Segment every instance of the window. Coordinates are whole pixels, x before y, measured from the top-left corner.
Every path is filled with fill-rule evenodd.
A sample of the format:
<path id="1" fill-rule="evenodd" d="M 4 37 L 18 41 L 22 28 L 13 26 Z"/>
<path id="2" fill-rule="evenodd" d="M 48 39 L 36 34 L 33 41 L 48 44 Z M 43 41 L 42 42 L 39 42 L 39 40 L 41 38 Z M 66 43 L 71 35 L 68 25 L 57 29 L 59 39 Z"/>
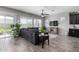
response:
<path id="1" fill-rule="evenodd" d="M 26 22 L 26 18 L 20 18 L 20 23 L 22 24 L 26 24 L 27 20 Z"/>
<path id="2" fill-rule="evenodd" d="M 34 20 L 30 17 L 20 17 L 20 23 L 22 28 L 33 27 L 34 24 L 34 27 L 41 27 L 42 23 L 41 24 L 41 19 L 34 19 Z"/>
<path id="3" fill-rule="evenodd" d="M 29 27 L 32 27 L 32 19 L 28 19 L 26 24 L 28 28 Z"/>
<path id="4" fill-rule="evenodd" d="M 14 24 L 14 18 L 9 16 L 6 16 L 5 20 L 6 18 L 6 24 Z"/>
<path id="5" fill-rule="evenodd" d="M 10 26 L 10 24 L 14 24 L 14 17 L 8 16 L 0 16 L 0 28 L 9 28 Z"/>
<path id="6" fill-rule="evenodd" d="M 41 27 L 42 23 L 41 24 L 41 19 L 34 19 L 34 27 Z"/>
<path id="7" fill-rule="evenodd" d="M 20 19 L 20 23 L 22 28 L 25 27 L 23 28 L 32 27 L 32 19 L 30 18 L 22 17 Z"/>
<path id="8" fill-rule="evenodd" d="M 5 23 L 4 16 L 0 16 L 0 24 L 4 24 Z"/>

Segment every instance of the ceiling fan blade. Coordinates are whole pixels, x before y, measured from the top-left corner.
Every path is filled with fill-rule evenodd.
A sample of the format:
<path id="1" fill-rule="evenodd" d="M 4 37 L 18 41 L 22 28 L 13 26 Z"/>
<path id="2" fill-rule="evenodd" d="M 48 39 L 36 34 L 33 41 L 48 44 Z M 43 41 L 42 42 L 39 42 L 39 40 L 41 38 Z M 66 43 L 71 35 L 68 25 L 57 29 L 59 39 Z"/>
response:
<path id="1" fill-rule="evenodd" d="M 46 14 L 44 15 L 48 15 L 50 14 Z"/>
<path id="2" fill-rule="evenodd" d="M 50 14 L 45 14 L 43 8 L 42 11 L 41 16 L 44 17 Z"/>
<path id="3" fill-rule="evenodd" d="M 49 14 L 42 14 L 45 15 L 51 15 Z"/>

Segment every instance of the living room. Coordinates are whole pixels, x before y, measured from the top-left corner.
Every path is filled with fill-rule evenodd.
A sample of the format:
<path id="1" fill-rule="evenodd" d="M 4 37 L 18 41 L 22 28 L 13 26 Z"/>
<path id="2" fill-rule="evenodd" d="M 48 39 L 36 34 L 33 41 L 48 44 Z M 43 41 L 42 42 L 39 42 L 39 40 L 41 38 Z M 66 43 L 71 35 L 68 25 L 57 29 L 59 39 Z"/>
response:
<path id="1" fill-rule="evenodd" d="M 0 40 L 1 38 L 0 43 L 0 51 L 5 51 L 9 52 L 7 51 L 14 52 L 68 52 L 79 51 L 78 48 L 79 50 L 79 39 L 78 41 L 79 34 L 78 36 L 79 32 L 79 21 L 78 17 L 79 13 L 78 14 L 79 7 L 77 6 L 0 6 Z M 73 15 L 74 13 L 74 17 Z M 20 26 L 20 30 L 19 28 Z M 16 27 L 16 31 L 15 29 Z M 74 30 L 74 34 L 73 32 Z M 71 20 L 72 19 L 74 20 Z"/>

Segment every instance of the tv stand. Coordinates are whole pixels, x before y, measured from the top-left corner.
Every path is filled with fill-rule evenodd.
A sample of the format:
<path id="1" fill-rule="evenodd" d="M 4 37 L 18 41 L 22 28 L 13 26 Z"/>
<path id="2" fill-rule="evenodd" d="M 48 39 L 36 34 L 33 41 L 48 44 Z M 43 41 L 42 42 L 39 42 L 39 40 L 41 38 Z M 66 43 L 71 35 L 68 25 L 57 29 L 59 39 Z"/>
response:
<path id="1" fill-rule="evenodd" d="M 79 29 L 74 29 L 70 28 L 69 31 L 69 36 L 75 37 L 79 37 Z"/>

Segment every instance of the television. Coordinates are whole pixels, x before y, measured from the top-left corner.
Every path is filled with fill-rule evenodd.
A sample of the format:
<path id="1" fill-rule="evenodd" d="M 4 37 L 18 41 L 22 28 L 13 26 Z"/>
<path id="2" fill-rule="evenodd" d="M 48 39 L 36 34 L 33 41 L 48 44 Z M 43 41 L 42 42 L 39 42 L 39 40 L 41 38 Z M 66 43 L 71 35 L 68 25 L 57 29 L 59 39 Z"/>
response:
<path id="1" fill-rule="evenodd" d="M 58 26 L 58 21 L 50 21 L 49 25 L 52 26 Z"/>

